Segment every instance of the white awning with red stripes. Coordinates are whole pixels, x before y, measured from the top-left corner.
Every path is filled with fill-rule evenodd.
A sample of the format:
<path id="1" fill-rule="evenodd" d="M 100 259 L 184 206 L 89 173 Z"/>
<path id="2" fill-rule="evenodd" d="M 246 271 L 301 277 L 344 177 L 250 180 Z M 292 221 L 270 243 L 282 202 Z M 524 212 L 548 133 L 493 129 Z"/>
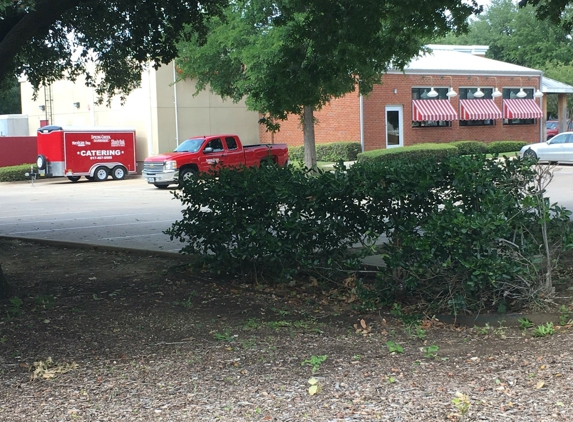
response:
<path id="1" fill-rule="evenodd" d="M 413 105 L 412 110 L 413 115 L 412 120 L 415 121 L 450 121 L 459 119 L 455 110 L 448 100 L 444 99 L 432 99 L 430 100 L 412 100 Z"/>
<path id="2" fill-rule="evenodd" d="M 543 112 L 539 106 L 534 99 L 503 99 L 503 117 L 507 119 L 534 119 L 543 117 Z"/>
<path id="3" fill-rule="evenodd" d="M 502 119 L 502 113 L 496 105 L 493 99 L 460 99 L 460 120 L 479 120 Z"/>

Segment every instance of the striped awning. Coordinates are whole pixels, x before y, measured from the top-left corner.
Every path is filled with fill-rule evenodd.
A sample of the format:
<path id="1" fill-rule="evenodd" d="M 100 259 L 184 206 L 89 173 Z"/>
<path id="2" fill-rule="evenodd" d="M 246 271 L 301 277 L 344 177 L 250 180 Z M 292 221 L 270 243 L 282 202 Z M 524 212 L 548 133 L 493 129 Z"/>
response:
<path id="1" fill-rule="evenodd" d="M 544 115 L 541 109 L 534 99 L 503 99 L 503 117 L 507 119 L 533 119 L 540 118 Z"/>
<path id="2" fill-rule="evenodd" d="M 413 105 L 412 110 L 413 114 L 412 121 L 448 121 L 457 120 L 457 114 L 455 110 L 448 100 L 444 99 L 433 99 L 429 100 L 412 100 Z"/>
<path id="3" fill-rule="evenodd" d="M 479 120 L 502 119 L 502 113 L 496 105 L 493 99 L 462 99 L 460 102 L 460 120 Z"/>

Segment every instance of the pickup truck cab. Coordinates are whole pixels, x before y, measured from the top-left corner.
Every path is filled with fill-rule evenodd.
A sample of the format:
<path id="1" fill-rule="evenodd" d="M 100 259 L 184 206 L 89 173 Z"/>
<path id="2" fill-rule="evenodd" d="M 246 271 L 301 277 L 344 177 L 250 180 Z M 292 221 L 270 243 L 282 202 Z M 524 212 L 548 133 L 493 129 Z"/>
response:
<path id="1" fill-rule="evenodd" d="M 259 166 L 266 162 L 281 166 L 285 166 L 288 162 L 288 149 L 286 144 L 263 144 L 243 146 L 237 135 L 209 135 L 189 138 L 180 144 L 173 152 L 161 154 L 147 158 L 144 162 L 143 176 L 150 184 L 163 189 L 172 184 L 180 185 L 198 172 L 214 171 L 222 167 L 246 167 Z"/>

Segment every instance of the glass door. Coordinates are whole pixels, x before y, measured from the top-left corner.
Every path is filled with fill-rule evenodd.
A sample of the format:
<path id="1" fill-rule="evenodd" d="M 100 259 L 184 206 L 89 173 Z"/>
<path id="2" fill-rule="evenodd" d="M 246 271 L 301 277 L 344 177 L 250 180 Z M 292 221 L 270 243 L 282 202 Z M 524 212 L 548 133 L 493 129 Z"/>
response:
<path id="1" fill-rule="evenodd" d="M 386 147 L 389 148 L 403 146 L 403 123 L 402 106 L 386 106 Z"/>

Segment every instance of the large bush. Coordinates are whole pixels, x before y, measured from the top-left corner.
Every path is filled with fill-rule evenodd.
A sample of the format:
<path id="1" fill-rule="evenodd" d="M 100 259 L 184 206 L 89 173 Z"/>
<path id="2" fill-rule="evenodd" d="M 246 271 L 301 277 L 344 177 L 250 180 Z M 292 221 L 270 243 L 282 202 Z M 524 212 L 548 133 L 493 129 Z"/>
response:
<path id="1" fill-rule="evenodd" d="M 37 170 L 33 164 L 22 164 L 22 165 L 3 167 L 0 168 L 0 182 L 6 182 L 21 181 L 30 180 L 30 176 L 25 176 L 25 173 L 30 173 L 32 167 L 36 173 Z"/>
<path id="2" fill-rule="evenodd" d="M 433 312 L 448 309 L 455 313 L 498 306 L 502 309 L 515 307 L 549 292 L 547 275 L 556 256 L 545 253 L 550 249 L 557 251 L 570 244 L 569 212 L 547 202 L 542 195 L 543 189 L 536 189 L 536 170 L 520 159 L 488 159 L 485 155 L 436 157 L 430 154 L 411 160 L 364 161 L 347 168 L 337 166 L 334 171 L 313 173 L 291 167 L 279 168 L 271 166 L 237 171 L 225 170 L 217 176 L 204 174 L 195 182 L 189 183 L 176 195 L 184 205 L 183 217 L 166 232 L 184 244 L 183 252 L 197 254 L 211 270 L 270 277 L 285 280 L 308 271 L 332 277 L 334 271 L 358 270 L 360 253 L 372 252 L 374 241 L 386 239 L 379 251 L 386 265 L 373 284 L 365 282 L 359 286 L 359 293 L 381 302 L 416 300 L 432 304 Z"/>
<path id="3" fill-rule="evenodd" d="M 364 238 L 366 216 L 363 208 L 354 196 L 354 185 L 360 181 L 352 180 L 355 174 L 342 171 L 310 173 L 290 167 L 265 166 L 260 168 L 248 168 L 238 171 L 225 169 L 217 175 L 201 174 L 196 182 L 186 184 L 176 197 L 180 199 L 185 207 L 182 220 L 175 223 L 166 233 L 184 242 L 183 252 L 200 255 L 205 264 L 218 271 L 278 277 L 284 279 L 300 270 L 307 270 L 324 265 L 338 263 L 344 266 L 350 247 Z"/>

